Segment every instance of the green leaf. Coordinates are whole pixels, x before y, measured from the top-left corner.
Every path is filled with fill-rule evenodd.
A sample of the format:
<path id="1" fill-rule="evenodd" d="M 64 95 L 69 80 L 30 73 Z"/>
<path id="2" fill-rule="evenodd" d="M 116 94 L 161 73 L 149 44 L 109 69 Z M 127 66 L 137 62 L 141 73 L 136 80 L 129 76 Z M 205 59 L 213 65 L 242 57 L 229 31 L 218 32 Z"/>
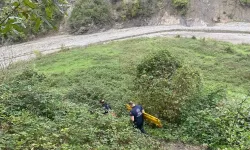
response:
<path id="1" fill-rule="evenodd" d="M 51 19 L 53 14 L 52 7 L 46 7 L 45 9 L 47 17 Z"/>
<path id="2" fill-rule="evenodd" d="M 26 12 L 22 12 L 22 14 L 27 20 L 29 16 L 30 15 Z"/>
<path id="3" fill-rule="evenodd" d="M 5 27 L 2 31 L 3 34 L 5 34 L 11 30 L 11 25 L 9 25 L 5 26 Z"/>
<path id="4" fill-rule="evenodd" d="M 22 32 L 23 31 L 21 27 L 16 24 L 14 24 L 12 25 L 15 30 L 19 32 Z"/>
<path id="5" fill-rule="evenodd" d="M 38 31 L 42 22 L 41 19 L 38 18 L 36 21 L 35 26 L 35 31 Z"/>
<path id="6" fill-rule="evenodd" d="M 12 5 L 16 7 L 21 4 L 18 2 L 14 2 Z"/>
<path id="7" fill-rule="evenodd" d="M 9 24 L 11 24 L 15 22 L 15 18 L 11 17 L 10 16 L 6 22 L 7 26 Z"/>
<path id="8" fill-rule="evenodd" d="M 29 0 L 23 0 L 24 4 L 29 7 L 33 9 L 34 9 L 38 6 L 37 5 Z"/>

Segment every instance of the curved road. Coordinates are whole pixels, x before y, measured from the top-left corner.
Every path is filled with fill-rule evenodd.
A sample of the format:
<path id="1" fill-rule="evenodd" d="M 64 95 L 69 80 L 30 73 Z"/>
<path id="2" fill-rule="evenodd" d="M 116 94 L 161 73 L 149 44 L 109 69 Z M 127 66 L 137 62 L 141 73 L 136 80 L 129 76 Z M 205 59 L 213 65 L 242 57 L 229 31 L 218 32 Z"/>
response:
<path id="1" fill-rule="evenodd" d="M 212 27 L 195 27 L 173 26 L 152 26 L 136 27 L 124 29 L 115 29 L 104 32 L 87 35 L 60 35 L 43 38 L 28 42 L 4 47 L 0 47 L 0 67 L 7 67 L 10 63 L 22 60 L 28 60 L 35 57 L 34 51 L 40 51 L 44 54 L 52 53 L 59 51 L 63 48 L 82 47 L 86 46 L 90 44 L 101 43 L 111 41 L 139 37 L 144 37 L 167 36 L 174 36 L 179 35 L 183 37 L 190 37 L 194 36 L 199 37 L 213 38 L 213 39 L 231 42 L 236 44 L 241 43 L 250 43 L 250 23 L 231 23 L 227 24 L 218 24 Z"/>

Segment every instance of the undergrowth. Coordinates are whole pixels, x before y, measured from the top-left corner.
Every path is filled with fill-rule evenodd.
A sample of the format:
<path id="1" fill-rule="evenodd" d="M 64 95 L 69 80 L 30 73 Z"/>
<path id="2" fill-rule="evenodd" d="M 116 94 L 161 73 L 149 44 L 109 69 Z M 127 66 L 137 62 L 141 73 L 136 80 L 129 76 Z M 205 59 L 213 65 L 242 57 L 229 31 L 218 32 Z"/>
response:
<path id="1" fill-rule="evenodd" d="M 164 129 L 158 129 L 149 125 L 145 126 L 149 134 L 165 140 L 181 141 L 194 144 L 204 144 L 212 148 L 249 149 L 249 120 L 248 116 L 249 110 L 249 98 L 245 98 L 249 90 L 250 45 L 235 45 L 224 42 L 219 42 L 211 40 L 196 40 L 180 38 L 143 38 L 109 43 L 104 45 L 95 45 L 84 48 L 80 48 L 44 56 L 36 60 L 11 66 L 0 75 L 1 84 L 0 89 L 0 149 L 52 149 L 56 148 L 67 149 L 118 149 L 163 149 L 158 141 L 149 137 L 144 137 L 134 131 L 128 121 L 129 117 L 124 104 L 131 100 L 138 102 L 143 105 L 145 111 L 154 114 L 159 114 L 164 124 Z M 161 114 L 162 109 L 167 108 L 166 117 L 171 109 L 162 104 L 166 101 L 164 94 L 171 95 L 176 86 L 198 81 L 202 83 L 197 92 L 187 90 L 184 95 L 178 95 L 183 92 L 176 92 L 175 100 L 182 103 L 172 103 L 171 99 L 167 100 L 176 107 L 173 118 L 177 117 L 177 121 L 172 122 Z M 139 77 L 136 70 L 140 68 L 142 77 L 146 72 L 144 63 L 155 66 L 148 70 L 154 74 L 147 74 L 148 78 L 142 82 L 149 81 L 154 89 L 152 93 L 155 97 L 146 103 L 137 95 L 140 88 L 135 88 L 135 79 Z M 101 115 L 99 100 L 101 99 L 108 101 L 119 118 Z M 168 62 L 172 62 L 175 69 L 172 76 L 162 76 L 168 68 L 164 68 Z M 158 111 L 150 108 L 150 102 L 155 106 L 159 106 Z M 161 82 L 167 83 L 162 86 L 165 90 L 156 88 Z M 198 80 L 194 80 L 192 73 L 200 74 Z M 163 97 L 157 101 L 158 91 Z M 167 55 L 156 55 L 161 52 Z M 153 81 L 150 76 L 155 77 Z M 164 82 L 166 77 L 170 77 Z M 188 93 L 192 93 L 187 98 Z"/>
<path id="2" fill-rule="evenodd" d="M 115 23 L 119 23 L 128 22 L 134 19 L 145 19 L 151 17 L 155 13 L 159 12 L 159 4 L 162 4 L 162 0 L 158 0 L 154 1 L 150 0 L 130 0 L 132 1 L 122 0 L 105 1 L 101 0 L 78 0 L 75 5 L 71 15 L 69 19 L 69 24 L 71 32 L 76 34 L 80 34 L 94 32 L 101 29 L 107 29 L 112 27 Z"/>

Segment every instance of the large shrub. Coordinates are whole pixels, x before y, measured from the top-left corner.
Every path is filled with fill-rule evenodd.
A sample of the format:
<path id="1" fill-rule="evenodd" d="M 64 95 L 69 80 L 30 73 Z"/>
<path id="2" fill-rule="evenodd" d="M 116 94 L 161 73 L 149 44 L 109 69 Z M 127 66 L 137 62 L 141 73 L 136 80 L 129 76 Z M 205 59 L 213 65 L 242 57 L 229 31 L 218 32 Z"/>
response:
<path id="1" fill-rule="evenodd" d="M 181 9 L 186 8 L 189 1 L 187 0 L 173 0 L 172 3 L 176 8 Z"/>
<path id="2" fill-rule="evenodd" d="M 5 105 L 6 111 L 10 113 L 10 114 L 14 114 L 18 113 L 23 110 L 25 110 L 37 115 L 46 117 L 50 119 L 54 119 L 54 111 L 56 108 L 54 104 L 51 102 L 61 96 L 49 92 L 45 92 L 41 87 L 35 87 L 38 85 L 46 78 L 43 74 L 39 74 L 36 72 L 32 70 L 25 70 L 25 71 L 11 79 L 11 81 L 4 83 L 0 85 L 0 99 L 1 103 Z"/>
<path id="3" fill-rule="evenodd" d="M 209 145 L 209 147 L 218 148 L 226 148 L 231 147 L 229 148 L 237 149 L 246 150 L 250 148 L 250 135 L 249 131 L 250 127 L 250 121 L 248 117 L 247 105 L 241 108 L 241 104 L 227 105 L 229 104 L 220 102 L 220 106 L 216 101 L 217 98 L 221 99 L 217 92 L 213 92 L 212 95 L 201 97 L 196 101 L 201 104 L 195 103 L 191 104 L 195 107 L 189 107 L 188 111 L 189 111 L 188 115 L 180 128 L 185 137 L 191 137 L 194 141 L 198 141 L 200 143 L 204 143 Z M 207 101 L 213 102 L 206 106 Z"/>
<path id="4" fill-rule="evenodd" d="M 154 13 L 155 13 L 158 7 L 157 2 L 159 1 L 145 0 L 141 0 L 127 1 L 123 0 L 122 3 L 122 5 L 120 7 L 121 10 L 118 10 L 118 13 L 120 13 L 121 19 L 125 20 L 126 19 L 130 19 L 140 17 L 142 18 L 149 17 Z"/>
<path id="5" fill-rule="evenodd" d="M 152 14 L 157 13 L 162 2 L 161 0 L 151 1 L 153 0 L 110 0 L 112 1 L 104 0 L 78 0 L 75 4 L 73 10 L 69 19 L 69 24 L 71 32 L 77 34 L 82 34 L 86 33 L 95 32 L 101 28 L 105 28 L 105 29 L 109 28 L 117 22 L 121 23 L 124 22 L 128 22 L 133 19 L 137 18 L 139 21 L 131 22 L 137 24 L 135 25 L 141 24 L 145 24 L 145 21 L 139 20 L 139 17 L 144 19 L 152 16 Z"/>
<path id="6" fill-rule="evenodd" d="M 190 0 L 172 0 L 172 5 L 183 15 L 185 15 L 188 8 L 187 9 L 189 1 Z"/>
<path id="7" fill-rule="evenodd" d="M 98 0 L 81 0 L 77 1 L 69 19 L 69 24 L 72 32 L 76 32 L 83 33 L 87 32 L 92 28 L 94 28 L 95 27 L 93 26 L 102 27 L 106 25 L 110 25 L 112 20 L 111 9 L 110 5 L 108 1 Z"/>
<path id="8" fill-rule="evenodd" d="M 201 84 L 201 80 L 200 76 L 198 72 L 189 67 L 184 66 L 166 51 L 161 51 L 157 53 L 149 56 L 142 61 L 137 67 L 137 76 L 135 82 L 135 86 L 137 90 L 137 98 L 140 103 L 146 108 L 146 111 L 165 119 L 170 122 L 176 122 L 180 119 L 181 113 L 181 107 L 187 104 L 192 98 L 195 94 L 199 92 Z"/>

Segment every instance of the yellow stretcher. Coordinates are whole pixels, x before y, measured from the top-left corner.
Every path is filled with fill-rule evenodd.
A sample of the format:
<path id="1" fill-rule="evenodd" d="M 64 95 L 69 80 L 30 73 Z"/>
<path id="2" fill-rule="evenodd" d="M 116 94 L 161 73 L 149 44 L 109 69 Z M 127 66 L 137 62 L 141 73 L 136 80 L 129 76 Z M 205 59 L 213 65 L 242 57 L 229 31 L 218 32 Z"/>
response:
<path id="1" fill-rule="evenodd" d="M 161 121 L 157 118 L 147 113 L 143 113 L 143 115 L 144 119 L 152 123 L 161 128 L 162 126 Z M 129 104 L 126 104 L 126 108 L 130 111 L 132 109 Z"/>

